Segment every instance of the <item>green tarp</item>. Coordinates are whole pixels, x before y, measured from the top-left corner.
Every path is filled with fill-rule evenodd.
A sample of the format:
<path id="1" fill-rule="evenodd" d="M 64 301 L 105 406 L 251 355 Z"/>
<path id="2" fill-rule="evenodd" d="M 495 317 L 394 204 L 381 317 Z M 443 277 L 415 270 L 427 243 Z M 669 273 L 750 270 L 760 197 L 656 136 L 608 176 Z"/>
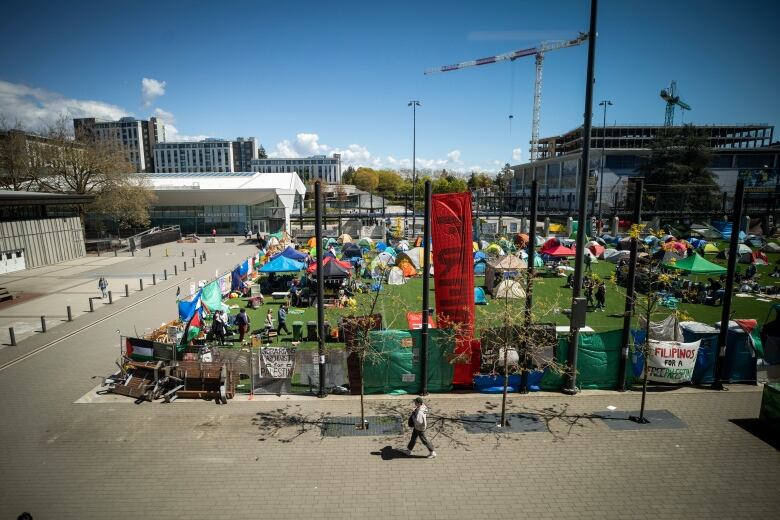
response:
<path id="1" fill-rule="evenodd" d="M 371 353 L 366 356 L 364 367 L 364 390 L 366 394 L 400 392 L 415 393 L 421 389 L 419 352 L 421 331 L 384 330 L 369 332 L 369 338 Z M 430 329 L 429 334 L 427 379 L 429 392 L 442 392 L 451 390 L 454 366 L 450 363 L 454 349 L 454 342 L 449 331 L 438 329 Z"/>
<path id="2" fill-rule="evenodd" d="M 696 275 L 717 274 L 722 274 L 727 272 L 727 269 L 717 264 L 711 262 L 694 252 L 693 254 L 685 258 L 674 263 L 663 264 L 663 266 L 672 269 L 683 271 L 687 273 Z"/>
<path id="3" fill-rule="evenodd" d="M 581 389 L 616 389 L 618 382 L 618 377 L 620 350 L 622 330 L 617 330 L 596 334 L 580 333 L 579 352 L 577 364 L 577 386 Z M 541 390 L 560 390 L 564 384 L 564 375 L 553 373 L 548 370 L 544 375 L 540 384 Z M 559 336 L 556 354 L 557 363 L 565 364 L 568 358 L 568 336 Z M 626 378 L 627 384 L 631 382 L 632 376 L 631 364 L 627 362 L 626 371 Z"/>
<path id="4" fill-rule="evenodd" d="M 222 303 L 222 297 L 218 279 L 204 286 L 201 292 L 201 303 L 212 313 L 216 310 L 222 310 L 229 311 L 228 307 Z"/>

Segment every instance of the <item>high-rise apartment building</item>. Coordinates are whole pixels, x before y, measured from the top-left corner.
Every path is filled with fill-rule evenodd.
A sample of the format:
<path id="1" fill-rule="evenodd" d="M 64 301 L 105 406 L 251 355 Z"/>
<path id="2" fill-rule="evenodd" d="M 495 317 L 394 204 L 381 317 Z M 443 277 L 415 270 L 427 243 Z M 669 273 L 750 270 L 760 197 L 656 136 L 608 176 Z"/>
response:
<path id="1" fill-rule="evenodd" d="M 155 173 L 180 173 L 184 172 L 197 173 L 217 173 L 234 172 L 234 152 L 233 141 L 209 138 L 202 141 L 188 142 L 172 142 L 158 143 L 154 149 Z"/>
<path id="2" fill-rule="evenodd" d="M 278 173 L 287 172 L 296 172 L 304 182 L 319 179 L 332 184 L 337 184 L 341 183 L 342 172 L 341 169 L 341 154 L 333 154 L 332 157 L 321 155 L 302 158 L 279 158 L 253 159 L 251 162 L 252 170 L 258 172 Z"/>
<path id="3" fill-rule="evenodd" d="M 238 137 L 232 142 L 233 154 L 233 171 L 238 172 L 248 172 L 252 171 L 251 166 L 251 161 L 254 159 L 258 159 L 258 149 L 257 140 L 253 137 L 244 138 L 242 137 Z"/>
<path id="4" fill-rule="evenodd" d="M 151 172 L 155 171 L 153 153 L 155 144 L 165 140 L 165 131 L 164 124 L 153 117 L 148 120 L 139 120 L 132 117 L 126 117 L 116 121 L 104 121 L 93 118 L 79 118 L 73 120 L 75 136 L 77 140 L 84 140 L 93 139 L 104 142 L 114 142 L 120 144 L 127 154 L 128 159 L 138 172 Z"/>

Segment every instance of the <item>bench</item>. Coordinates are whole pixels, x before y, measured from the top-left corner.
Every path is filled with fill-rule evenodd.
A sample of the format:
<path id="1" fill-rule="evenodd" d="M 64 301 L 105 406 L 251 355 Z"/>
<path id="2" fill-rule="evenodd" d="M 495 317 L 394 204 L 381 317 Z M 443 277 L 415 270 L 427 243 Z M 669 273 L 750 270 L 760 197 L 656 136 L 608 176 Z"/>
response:
<path id="1" fill-rule="evenodd" d="M 283 292 L 273 292 L 271 295 L 274 301 L 275 300 L 284 300 L 288 298 L 289 296 L 289 291 L 285 291 Z"/>

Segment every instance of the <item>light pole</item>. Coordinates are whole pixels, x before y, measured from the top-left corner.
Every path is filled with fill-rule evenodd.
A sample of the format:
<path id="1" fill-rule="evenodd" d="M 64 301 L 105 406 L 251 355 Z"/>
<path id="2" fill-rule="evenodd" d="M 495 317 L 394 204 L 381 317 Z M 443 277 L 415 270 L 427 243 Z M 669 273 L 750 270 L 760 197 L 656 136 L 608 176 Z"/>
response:
<path id="1" fill-rule="evenodd" d="M 412 100 L 407 104 L 413 108 L 413 180 L 412 215 L 412 238 L 414 237 L 416 222 L 416 213 L 415 209 L 416 195 L 416 107 L 421 106 L 420 102 L 416 100 Z"/>
<path id="2" fill-rule="evenodd" d="M 614 104 L 609 100 L 604 100 L 599 103 L 599 106 L 603 106 L 603 120 L 602 143 L 602 148 L 600 166 L 600 177 L 599 181 L 600 185 L 599 192 L 599 197 L 598 218 L 600 222 L 602 219 L 602 208 L 603 186 L 604 169 L 605 159 L 606 122 L 606 117 L 607 107 Z"/>

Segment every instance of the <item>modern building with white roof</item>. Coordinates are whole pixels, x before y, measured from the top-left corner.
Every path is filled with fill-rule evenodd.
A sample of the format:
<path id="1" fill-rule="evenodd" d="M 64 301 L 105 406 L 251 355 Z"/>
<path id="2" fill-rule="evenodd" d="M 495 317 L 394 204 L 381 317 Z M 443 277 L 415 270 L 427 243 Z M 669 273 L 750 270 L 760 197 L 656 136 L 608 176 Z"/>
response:
<path id="1" fill-rule="evenodd" d="M 213 228 L 220 234 L 242 234 L 246 228 L 253 232 L 271 233 L 290 229 L 290 218 L 297 203 L 303 200 L 307 189 L 296 172 L 265 173 L 251 172 L 211 172 L 207 173 L 154 173 L 145 175 L 157 199 L 150 210 L 151 226 L 179 225 L 183 233 L 210 234 Z"/>

